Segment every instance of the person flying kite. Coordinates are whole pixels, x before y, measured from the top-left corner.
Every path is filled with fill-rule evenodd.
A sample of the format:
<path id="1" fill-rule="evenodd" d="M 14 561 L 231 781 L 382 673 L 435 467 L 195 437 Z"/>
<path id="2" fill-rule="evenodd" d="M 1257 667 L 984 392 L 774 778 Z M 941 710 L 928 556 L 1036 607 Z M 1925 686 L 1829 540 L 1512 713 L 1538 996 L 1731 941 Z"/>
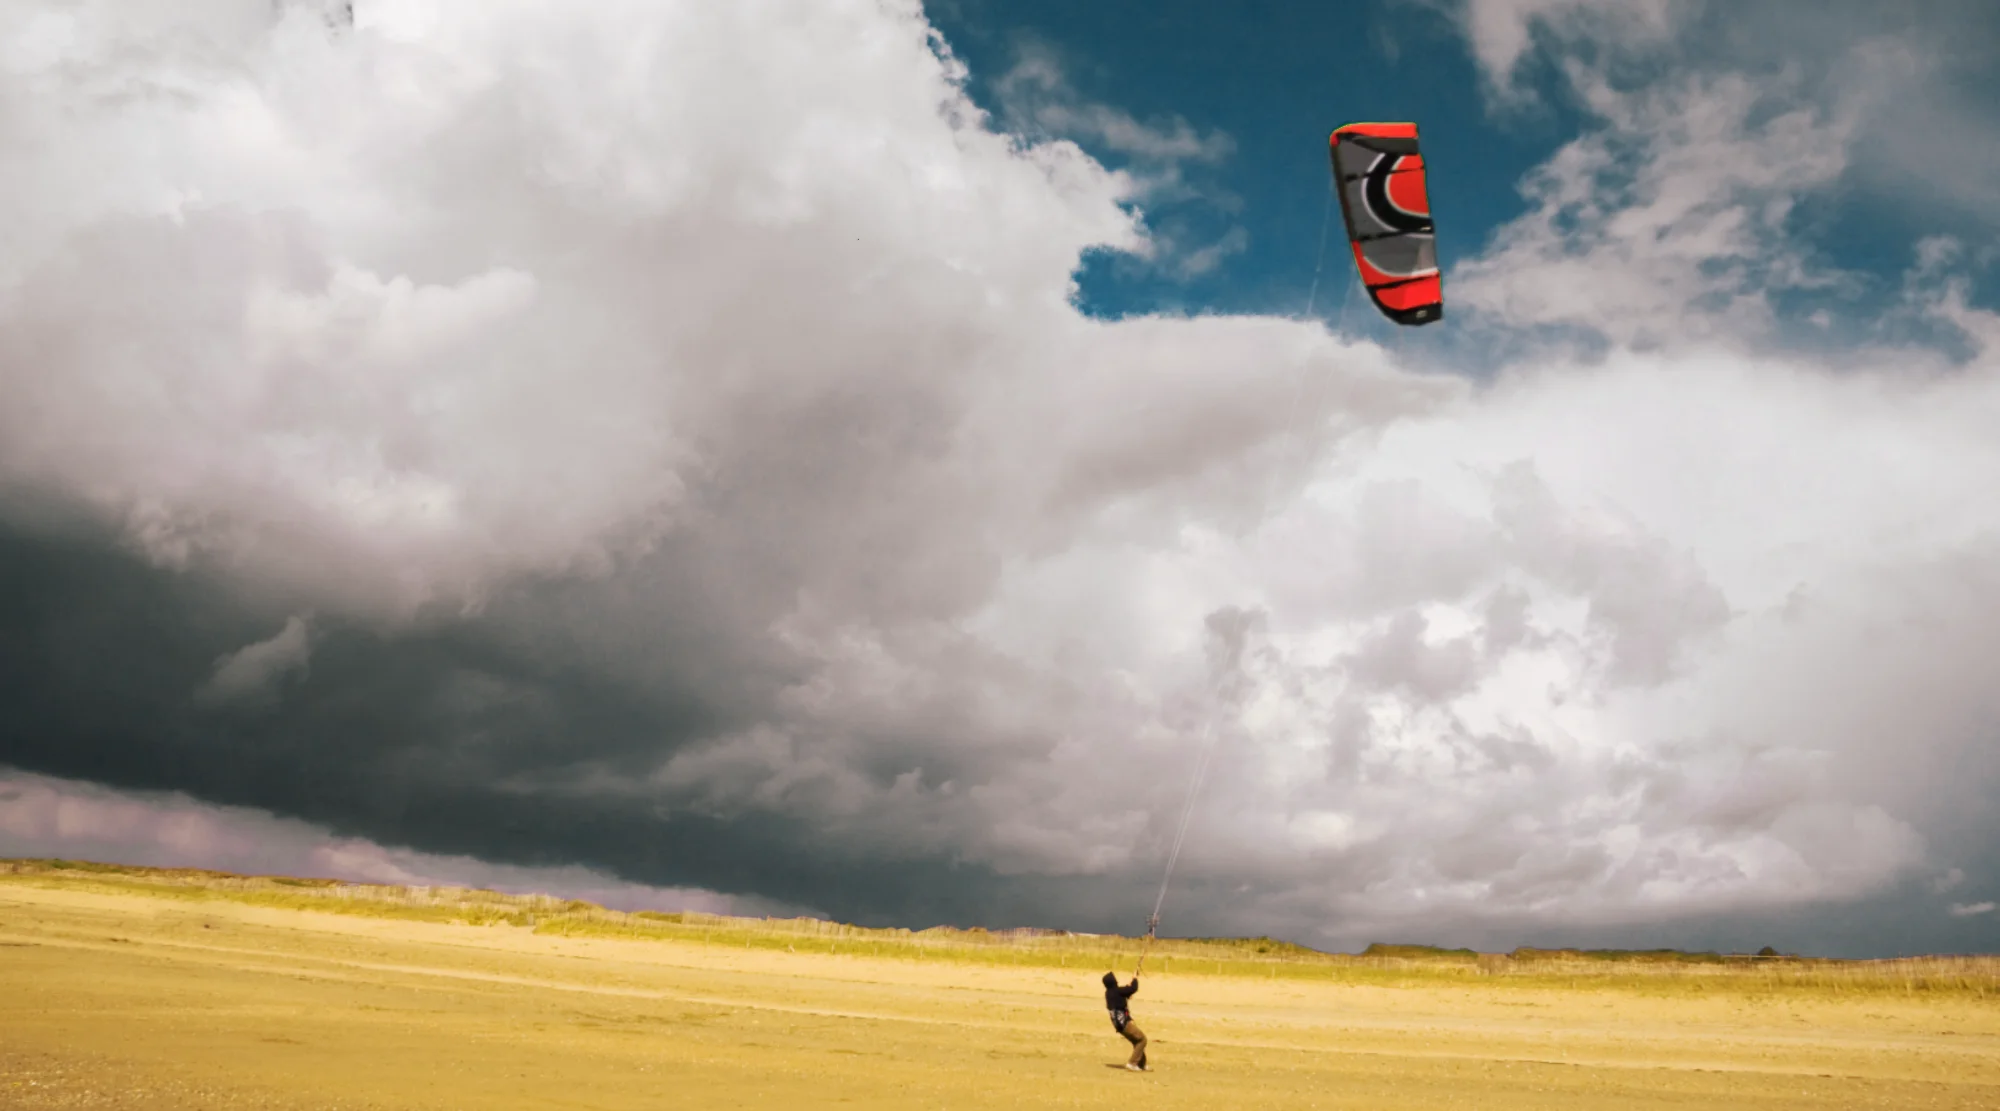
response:
<path id="1" fill-rule="evenodd" d="M 1138 991 L 1139 983 L 1136 973 L 1129 985 L 1119 986 L 1115 972 L 1106 971 L 1102 981 L 1105 989 L 1105 1001 L 1114 1028 L 1132 1044 L 1133 1050 L 1124 1068 L 1134 1071 L 1149 1071 L 1146 1052 L 1148 1039 L 1129 1014 L 1128 999 Z"/>

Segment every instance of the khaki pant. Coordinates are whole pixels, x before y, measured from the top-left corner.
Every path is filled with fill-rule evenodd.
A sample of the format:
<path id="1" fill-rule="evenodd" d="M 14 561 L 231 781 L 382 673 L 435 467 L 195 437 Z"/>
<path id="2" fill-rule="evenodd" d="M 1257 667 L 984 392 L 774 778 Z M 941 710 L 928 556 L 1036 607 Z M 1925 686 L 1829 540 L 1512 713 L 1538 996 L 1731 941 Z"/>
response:
<path id="1" fill-rule="evenodd" d="M 1128 1021 L 1121 1032 L 1126 1039 L 1132 1043 L 1134 1049 L 1126 1064 L 1143 1068 L 1147 1065 L 1146 1050 L 1148 1039 L 1136 1023 Z"/>

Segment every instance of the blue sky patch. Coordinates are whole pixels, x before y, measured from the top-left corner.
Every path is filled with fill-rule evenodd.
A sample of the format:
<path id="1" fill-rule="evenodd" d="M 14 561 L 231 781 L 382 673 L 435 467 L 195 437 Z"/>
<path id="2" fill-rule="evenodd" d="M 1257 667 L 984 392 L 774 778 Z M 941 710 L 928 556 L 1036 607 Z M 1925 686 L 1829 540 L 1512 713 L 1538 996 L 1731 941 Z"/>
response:
<path id="1" fill-rule="evenodd" d="M 1860 66 L 1879 67 L 1884 92 L 1853 125 L 1850 165 L 1833 182 L 1797 190 L 1780 225 L 1784 243 L 1815 276 L 1766 291 L 1790 342 L 1845 344 L 1881 334 L 1900 299 L 1920 240 L 1942 234 L 1977 244 L 1990 237 L 2000 198 L 1981 176 L 1984 155 L 1924 129 L 1983 127 L 1963 136 L 1973 146 L 1994 135 L 2000 88 L 1983 45 L 2000 44 L 1995 13 L 1959 4 L 1957 20 L 1918 21 L 1837 3 L 1810 37 L 1792 46 L 1769 25 L 1775 15 L 1707 11 L 1666 43 L 1618 57 L 1615 45 L 1588 38 L 1560 43 L 1540 24 L 1512 79 L 1525 96 L 1498 103 L 1451 6 L 1404 1 L 1315 5 L 1247 3 L 1227 7 L 1177 0 L 1135 6 L 1031 0 L 934 0 L 926 12 L 970 70 L 969 93 L 1009 129 L 1072 138 L 1101 161 L 1167 187 L 1146 190 L 1137 203 L 1162 251 L 1152 260 L 1094 252 L 1079 270 L 1080 308 L 1093 315 L 1307 312 L 1361 334 L 1391 335 L 1358 288 L 1330 200 L 1326 137 L 1335 126 L 1357 120 L 1415 120 L 1421 128 L 1447 289 L 1447 322 L 1460 322 L 1449 281 L 1455 264 L 1489 250 L 1494 232 L 1531 209 L 1523 181 L 1568 142 L 1605 125 L 1582 105 L 1563 68 L 1582 59 L 1628 90 L 1680 80 L 1690 74 L 1741 74 L 1769 92 L 1743 121 L 1752 130 L 1801 107 L 1831 119 Z M 1157 135 L 1182 139 L 1180 152 L 1137 150 L 1090 128 L 1062 128 L 1063 114 L 1037 110 L 1053 103 L 1107 108 Z M 1995 303 L 1995 269 L 1968 255 L 1963 279 L 1975 305 Z M 1918 75 L 1896 49 L 1923 53 L 1930 67 Z"/>

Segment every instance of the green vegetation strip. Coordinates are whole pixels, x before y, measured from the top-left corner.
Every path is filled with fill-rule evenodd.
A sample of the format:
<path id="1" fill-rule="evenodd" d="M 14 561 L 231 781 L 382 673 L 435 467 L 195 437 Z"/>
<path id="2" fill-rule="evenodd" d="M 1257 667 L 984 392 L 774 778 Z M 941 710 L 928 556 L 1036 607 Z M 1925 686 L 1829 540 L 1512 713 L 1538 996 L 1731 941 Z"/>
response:
<path id="1" fill-rule="evenodd" d="M 1040 930 L 989 931 L 983 928 L 873 929 L 819 920 L 729 917 L 695 912 L 615 911 L 588 902 L 465 888 L 359 884 L 327 879 L 247 876 L 191 869 L 155 869 L 65 860 L 0 860 L 0 884 L 65 888 L 473 926 L 526 928 L 543 935 L 669 941 L 736 948 L 969 964 L 1129 971 L 1144 944 L 1137 938 Z M 1359 954 L 1327 953 L 1272 939 L 1158 939 L 1148 958 L 1148 975 L 1209 975 L 1374 984 L 1501 983 L 1525 987 L 1616 988 L 1653 993 L 1701 992 L 2000 996 L 2000 957 L 1982 956 L 1849 960 L 1753 954 L 1521 948 L 1507 954 L 1411 945 L 1373 944 Z"/>

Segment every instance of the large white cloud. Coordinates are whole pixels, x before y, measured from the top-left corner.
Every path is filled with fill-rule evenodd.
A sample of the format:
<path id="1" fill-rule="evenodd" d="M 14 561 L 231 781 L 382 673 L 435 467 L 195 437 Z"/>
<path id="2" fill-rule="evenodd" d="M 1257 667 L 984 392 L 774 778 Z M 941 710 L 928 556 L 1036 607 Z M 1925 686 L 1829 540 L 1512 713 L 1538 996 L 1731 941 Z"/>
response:
<path id="1" fill-rule="evenodd" d="M 1071 308 L 1071 273 L 1089 248 L 1144 249 L 1132 184 L 1067 143 L 1015 141 L 974 108 L 914 3 L 360 3 L 349 29 L 249 0 L 157 7 L 104 1 L 0 11 L 6 204 L 0 222 L 0 511 L 53 500 L 116 525 L 149 560 L 218 575 L 329 622 L 445 622 L 536 577 L 599 582 L 607 619 L 549 634 L 618 683 L 645 679 L 623 647 L 676 627 L 692 581 L 707 604 L 789 661 L 747 723 L 631 764 L 574 739 L 569 764 L 511 788 L 637 798 L 726 818 L 782 814 L 861 858 L 966 860 L 1010 875 L 1153 877 L 1205 736 L 1222 746 L 1183 858 L 1189 882 L 1243 893 L 1208 912 L 1222 926 L 1346 939 L 1381 926 L 1504 918 L 1596 923 L 1863 896 L 1943 860 L 1920 829 L 1925 796 L 1979 788 L 1938 775 L 1993 704 L 1977 673 L 2000 589 L 1978 570 L 1996 520 L 1994 321 L 1930 276 L 1911 293 L 1988 347 L 1956 369 L 1923 352 L 1871 350 L 1837 375 L 1754 344 L 1772 286 L 1807 278 L 1782 229 L 1786 198 L 1846 171 L 1847 117 L 1770 107 L 1726 79 L 1641 96 L 1594 86 L 1600 125 L 1534 178 L 1535 209 L 1448 283 L 1499 323 L 1596 323 L 1612 354 L 1590 363 L 1537 355 L 1477 388 L 1293 320 L 1213 317 L 1090 321 Z M 215 681 L 280 698 L 310 648 L 304 625 L 216 665 Z M 1479 54 L 1503 78 L 1526 47 L 1492 22 Z M 1038 116 L 1108 130 L 1129 116 L 1045 106 Z M 1626 186 L 1581 195 L 1614 169 Z"/>

